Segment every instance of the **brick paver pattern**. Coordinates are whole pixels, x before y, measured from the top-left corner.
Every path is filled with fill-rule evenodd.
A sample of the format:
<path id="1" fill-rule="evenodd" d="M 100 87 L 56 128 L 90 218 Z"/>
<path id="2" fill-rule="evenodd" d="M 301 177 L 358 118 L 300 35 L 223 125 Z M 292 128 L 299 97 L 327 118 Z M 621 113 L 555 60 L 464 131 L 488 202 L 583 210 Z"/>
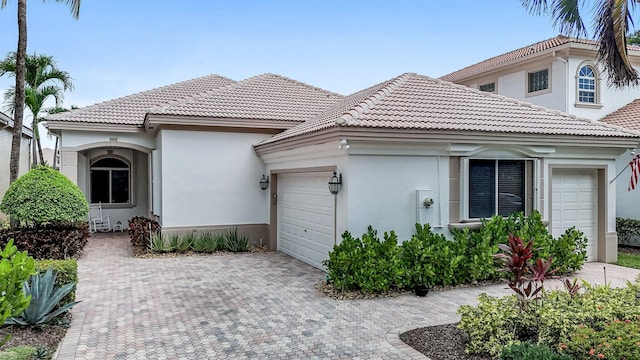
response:
<path id="1" fill-rule="evenodd" d="M 422 326 L 455 322 L 459 320 L 456 311 L 460 305 L 474 303 L 478 293 L 485 292 L 491 295 L 509 294 L 504 285 L 464 288 L 432 293 L 424 298 L 407 295 L 397 297 L 362 300 L 334 300 L 316 291 L 313 285 L 325 279 L 325 273 L 279 252 L 214 255 L 167 258 L 134 258 L 126 235 L 101 234 L 92 238 L 79 261 L 79 284 L 76 298 L 83 301 L 74 308 L 72 325 L 57 354 L 57 359 L 275 359 L 392 359 L 425 358 L 405 348 L 396 341 L 386 341 L 390 334 L 397 334 L 399 328 L 409 329 Z M 608 278 L 615 286 L 624 284 L 624 279 L 633 280 L 638 271 L 607 265 Z M 603 282 L 603 264 L 591 263 L 578 276 L 593 282 Z"/>

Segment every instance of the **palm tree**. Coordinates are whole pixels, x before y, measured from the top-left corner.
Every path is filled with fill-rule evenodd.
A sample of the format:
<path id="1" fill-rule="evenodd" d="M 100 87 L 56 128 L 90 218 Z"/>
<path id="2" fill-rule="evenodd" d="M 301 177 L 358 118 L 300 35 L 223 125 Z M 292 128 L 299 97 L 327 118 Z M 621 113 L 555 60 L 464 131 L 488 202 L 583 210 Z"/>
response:
<path id="1" fill-rule="evenodd" d="M 16 55 L 16 69 L 15 73 L 16 79 L 14 103 L 14 123 L 12 143 L 9 169 L 10 171 L 10 183 L 17 179 L 19 171 L 20 145 L 22 135 L 23 119 L 23 115 L 25 100 L 24 92 L 25 80 L 24 76 L 25 72 L 25 65 L 27 41 L 26 6 L 27 0 L 17 0 L 18 41 Z M 58 3 L 63 3 L 69 7 L 74 18 L 78 19 L 81 0 L 53 0 Z M 7 0 L 0 0 L 0 8 L 4 8 L 7 4 Z"/>
<path id="2" fill-rule="evenodd" d="M 38 125 L 41 120 L 40 114 L 46 100 L 53 96 L 56 102 L 56 108 L 60 105 L 65 90 L 73 90 L 72 80 L 68 72 L 58 69 L 52 56 L 32 54 L 26 56 L 25 66 L 26 70 L 25 77 L 25 105 L 31 111 L 32 117 L 32 128 L 34 132 L 34 140 L 32 150 L 33 158 L 32 165 L 34 168 L 37 164 L 36 151 L 36 144 L 41 165 L 44 163 L 39 132 Z M 0 76 L 7 74 L 11 76 L 15 76 L 16 70 L 16 53 L 10 53 L 4 60 L 0 62 Z M 11 88 L 5 94 L 5 100 L 10 101 L 8 110 L 15 111 L 15 88 Z"/>
<path id="3" fill-rule="evenodd" d="M 593 20 L 595 25 L 595 38 L 599 45 L 598 61 L 602 63 L 608 74 L 608 80 L 610 84 L 619 87 L 640 84 L 640 78 L 638 73 L 631 65 L 627 51 L 627 36 L 633 23 L 631 13 L 637 0 L 599 0 L 594 2 Z M 561 33 L 571 36 L 579 36 L 588 37 L 587 31 L 583 21 L 581 11 L 585 0 L 520 0 L 531 14 L 538 15 L 543 14 L 552 16 L 554 26 L 558 27 Z"/>

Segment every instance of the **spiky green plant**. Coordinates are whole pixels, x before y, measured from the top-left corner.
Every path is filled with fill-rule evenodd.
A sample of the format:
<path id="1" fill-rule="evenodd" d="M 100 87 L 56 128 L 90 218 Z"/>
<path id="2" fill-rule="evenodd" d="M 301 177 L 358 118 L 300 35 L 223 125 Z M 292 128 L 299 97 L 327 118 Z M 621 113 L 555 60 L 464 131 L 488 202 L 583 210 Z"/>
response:
<path id="1" fill-rule="evenodd" d="M 80 301 L 77 301 L 66 304 L 54 311 L 53 310 L 64 297 L 73 290 L 76 283 L 72 282 L 55 289 L 55 282 L 57 274 L 52 268 L 48 268 L 45 274 L 37 274 L 32 276 L 30 282 L 24 282 L 23 288 L 24 293 L 31 296 L 31 301 L 28 307 L 24 310 L 20 316 L 10 318 L 5 321 L 5 325 L 41 326 L 49 323 L 51 320 L 69 310 Z"/>
<path id="2" fill-rule="evenodd" d="M 226 249 L 232 252 L 244 252 L 248 250 L 248 237 L 244 235 L 239 235 L 237 231 L 237 227 L 227 231 L 224 236 L 225 244 Z"/>
<path id="3" fill-rule="evenodd" d="M 177 251 L 180 246 L 180 244 L 182 240 L 182 236 L 178 233 L 174 233 L 174 234 L 169 235 L 169 238 L 167 251 Z"/>
<path id="4" fill-rule="evenodd" d="M 197 238 L 196 234 L 192 232 L 184 234 L 179 245 L 178 251 L 183 252 L 187 251 L 192 248 L 193 244 Z"/>
<path id="5" fill-rule="evenodd" d="M 156 233 L 151 237 L 150 242 L 149 249 L 151 252 L 160 253 L 164 252 L 169 251 L 169 247 L 166 242 L 165 237 L 160 233 Z"/>
<path id="6" fill-rule="evenodd" d="M 194 240 L 192 244 L 192 249 L 196 252 L 200 253 L 207 252 L 213 252 L 215 249 L 211 251 L 206 251 L 208 250 L 208 246 L 207 246 L 213 236 L 210 232 L 203 232 L 198 235 Z"/>

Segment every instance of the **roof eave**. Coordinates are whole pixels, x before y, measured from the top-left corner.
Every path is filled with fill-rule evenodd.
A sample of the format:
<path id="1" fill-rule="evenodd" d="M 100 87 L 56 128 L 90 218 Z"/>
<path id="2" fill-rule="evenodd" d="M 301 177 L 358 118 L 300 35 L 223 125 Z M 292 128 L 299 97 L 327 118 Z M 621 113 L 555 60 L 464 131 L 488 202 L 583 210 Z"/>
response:
<path id="1" fill-rule="evenodd" d="M 114 124 L 90 122 L 77 122 L 53 120 L 47 120 L 46 125 L 48 129 L 59 133 L 59 130 L 67 130 L 90 131 L 96 131 L 101 132 L 105 131 L 116 132 L 134 132 L 136 133 L 145 132 L 145 129 L 138 125 L 126 124 Z"/>
<path id="2" fill-rule="evenodd" d="M 317 131 L 254 146 L 256 153 L 262 155 L 285 150 L 289 150 L 304 145 L 320 144 L 335 138 L 340 138 L 344 137 L 355 140 L 362 140 L 382 142 L 408 142 L 451 143 L 487 143 L 507 145 L 525 145 L 590 147 L 607 148 L 635 148 L 640 141 L 640 135 L 634 136 L 595 136 L 557 135 L 541 136 L 541 134 L 528 134 L 520 133 L 441 130 L 407 129 L 371 128 L 353 127 L 332 127 Z"/>

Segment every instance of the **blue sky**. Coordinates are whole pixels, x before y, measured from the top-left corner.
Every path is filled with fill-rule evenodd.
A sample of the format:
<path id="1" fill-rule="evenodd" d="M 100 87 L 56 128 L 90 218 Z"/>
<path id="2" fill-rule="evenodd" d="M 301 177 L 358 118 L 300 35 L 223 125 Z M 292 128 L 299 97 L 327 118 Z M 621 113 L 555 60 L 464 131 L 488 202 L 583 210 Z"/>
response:
<path id="1" fill-rule="evenodd" d="M 54 55 L 60 68 L 69 72 L 74 79 L 75 91 L 66 94 L 64 106 L 84 106 L 160 86 L 214 73 L 238 80 L 268 72 L 278 74 L 343 94 L 349 94 L 407 71 L 437 77 L 487 58 L 557 35 L 548 18 L 529 15 L 518 0 L 414 1 L 307 0 L 289 1 L 202 0 L 122 1 L 83 0 L 79 19 L 74 21 L 65 5 L 32 0 L 28 2 L 28 52 Z M 7 8 L 0 10 L 0 57 L 16 49 L 17 40 L 16 0 L 8 0 Z M 0 90 L 6 90 L 14 81 L 0 77 Z"/>

